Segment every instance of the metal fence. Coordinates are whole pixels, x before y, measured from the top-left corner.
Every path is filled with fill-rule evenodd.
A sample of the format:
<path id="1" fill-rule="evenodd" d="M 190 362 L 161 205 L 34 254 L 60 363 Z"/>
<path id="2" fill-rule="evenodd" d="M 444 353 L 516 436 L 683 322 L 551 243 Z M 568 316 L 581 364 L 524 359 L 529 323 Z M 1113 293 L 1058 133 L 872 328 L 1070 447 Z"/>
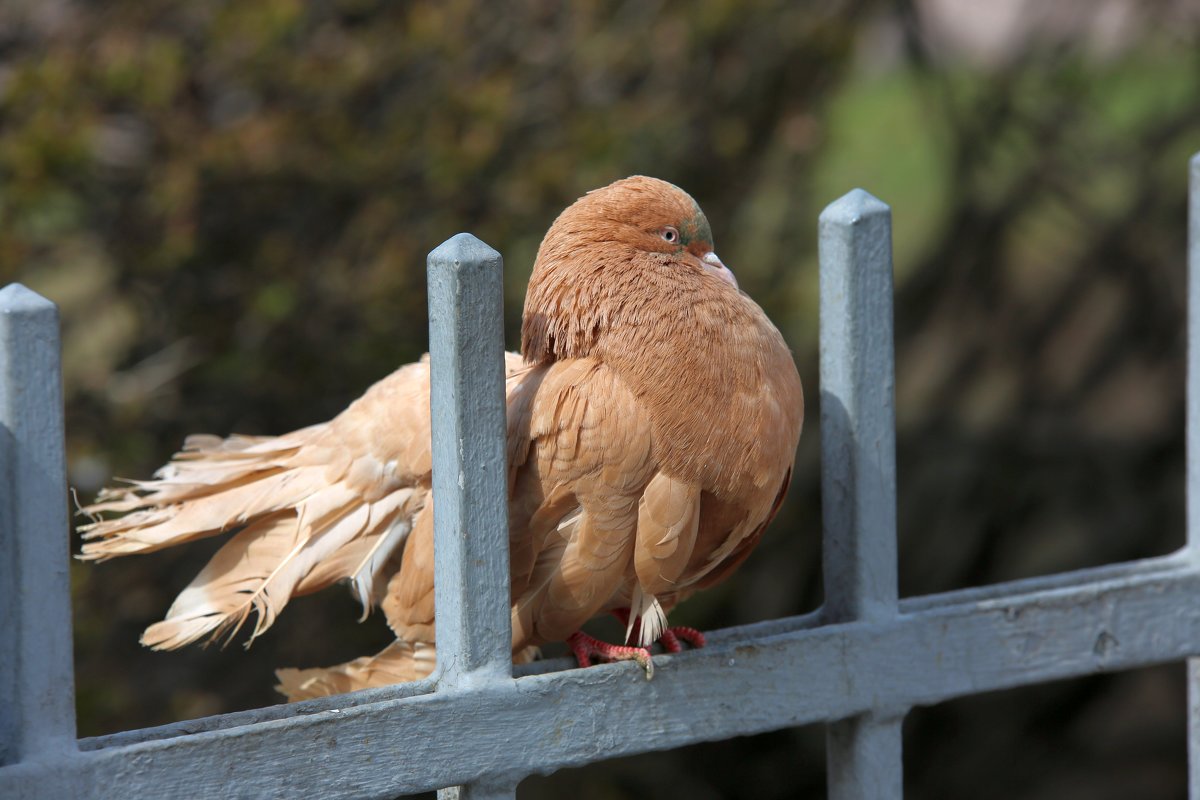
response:
<path id="1" fill-rule="evenodd" d="M 0 291 L 0 796 L 20 798 L 266 797 L 383 798 L 438 788 L 445 798 L 504 798 L 526 776 L 630 754 L 820 722 L 826 723 L 830 798 L 897 798 L 902 795 L 901 722 L 909 708 L 992 690 L 1200 657 L 1200 309 L 1200 154 L 1190 168 L 1187 446 L 1188 544 L 1164 557 L 915 598 L 897 598 L 890 210 L 873 196 L 857 189 L 828 207 L 820 218 L 821 412 L 826 603 L 817 613 L 713 632 L 706 648 L 657 658 L 654 681 L 632 662 L 575 669 L 564 659 L 513 669 L 509 654 L 500 255 L 464 233 L 430 253 L 429 266 L 437 562 L 438 674 L 427 681 L 84 739 L 75 736 L 66 500 L 57 312 L 53 304 L 17 284 Z M 1200 659 L 1189 660 L 1189 793 L 1200 800 Z"/>

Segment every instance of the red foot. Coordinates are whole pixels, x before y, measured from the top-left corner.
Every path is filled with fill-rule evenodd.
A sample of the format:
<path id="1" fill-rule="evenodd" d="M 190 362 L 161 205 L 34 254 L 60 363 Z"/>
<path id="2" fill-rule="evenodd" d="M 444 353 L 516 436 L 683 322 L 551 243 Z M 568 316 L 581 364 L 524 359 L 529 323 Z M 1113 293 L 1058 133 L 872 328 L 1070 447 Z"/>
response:
<path id="1" fill-rule="evenodd" d="M 650 651 L 646 648 L 641 647 L 614 645 L 597 639 L 579 630 L 566 639 L 581 668 L 591 666 L 594 657 L 609 661 L 634 660 L 641 665 L 649 680 L 653 675 L 653 663 Z M 681 639 L 695 649 L 706 645 L 705 634 L 694 628 L 683 626 L 665 628 L 658 640 L 667 653 L 678 653 L 682 651 Z M 630 611 L 626 607 L 612 612 L 623 624 L 627 624 Z M 636 626 L 632 636 L 636 638 Z"/>
<path id="2" fill-rule="evenodd" d="M 653 664 L 650 652 L 645 648 L 614 645 L 599 640 L 581 631 L 578 631 L 568 637 L 567 642 L 581 667 L 591 666 L 593 657 L 610 661 L 633 660 L 643 667 L 648 681 L 653 675 Z"/>

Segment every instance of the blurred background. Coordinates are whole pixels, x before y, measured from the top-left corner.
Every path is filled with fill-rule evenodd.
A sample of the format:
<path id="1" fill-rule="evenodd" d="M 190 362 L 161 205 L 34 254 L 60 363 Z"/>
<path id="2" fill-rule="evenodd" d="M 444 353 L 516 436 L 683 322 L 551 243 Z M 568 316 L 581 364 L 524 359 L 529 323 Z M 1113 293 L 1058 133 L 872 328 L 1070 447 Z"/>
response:
<path id="1" fill-rule="evenodd" d="M 786 334 L 807 386 L 810 414 L 788 503 L 758 551 L 729 583 L 684 605 L 677 620 L 710 628 L 814 610 L 821 602 L 815 219 L 824 205 L 860 185 L 894 207 L 902 593 L 915 595 L 1165 553 L 1183 544 L 1183 384 L 1187 157 L 1200 146 L 1200 3 L 1168 0 L 910 0 L 896 3 L 703 0 L 694 3 L 416 2 L 264 0 L 255 3 L 11 0 L 0 6 L 0 283 L 18 279 L 61 305 L 71 482 L 84 502 L 115 476 L 146 477 L 192 432 L 275 434 L 329 418 L 390 370 L 427 349 L 424 254 L 455 232 L 471 230 L 506 256 L 508 343 L 514 347 L 525 285 L 541 235 L 560 210 L 583 192 L 636 172 L 656 175 L 688 189 L 707 211 L 721 256 Z M 912 712 L 906 724 L 906 782 L 910 798 L 1174 798 L 1186 794 L 1183 667 L 1171 666 L 987 695 Z M 324 665 L 376 650 L 390 638 L 380 614 L 359 625 L 350 594 L 335 590 L 301 600 L 247 653 L 237 646 L 155 654 L 136 644 L 216 546 L 205 543 L 133 560 L 73 566 L 80 735 L 89 735 L 274 703 L 272 667 Z M 525 781 L 523 797 L 820 798 L 824 785 L 823 729 L 812 727 L 620 760 Z"/>

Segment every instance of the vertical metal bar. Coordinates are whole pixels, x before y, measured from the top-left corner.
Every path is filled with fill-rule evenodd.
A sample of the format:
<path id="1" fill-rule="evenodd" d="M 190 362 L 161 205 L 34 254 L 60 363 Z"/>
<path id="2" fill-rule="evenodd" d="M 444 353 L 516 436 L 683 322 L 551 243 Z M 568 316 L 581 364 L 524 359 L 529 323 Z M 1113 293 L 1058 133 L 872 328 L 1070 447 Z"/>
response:
<path id="1" fill-rule="evenodd" d="M 457 234 L 428 255 L 435 536 L 435 608 L 440 685 L 449 688 L 483 677 L 511 677 L 511 622 L 507 516 L 506 427 L 502 309 L 502 258 L 497 252 L 470 234 Z"/>
<path id="2" fill-rule="evenodd" d="M 820 217 L 820 362 L 823 471 L 824 562 L 826 582 L 824 611 L 832 620 L 843 621 L 893 617 L 897 607 L 896 503 L 891 232 L 890 207 L 858 188 L 827 207 Z"/>
<path id="3" fill-rule="evenodd" d="M 74 676 L 69 576 L 69 546 L 58 315 L 54 304 L 17 283 L 0 290 L 0 765 L 75 750 Z"/>
<path id="4" fill-rule="evenodd" d="M 1200 568 L 1200 152 L 1190 158 L 1189 171 L 1187 343 L 1186 483 L 1187 550 L 1194 568 Z M 1187 662 L 1188 688 L 1189 796 L 1194 800 L 1200 800 L 1200 659 L 1194 657 Z"/>
<path id="5" fill-rule="evenodd" d="M 825 618 L 831 622 L 886 620 L 898 614 L 897 566 L 893 311 L 893 287 L 890 208 L 859 188 L 826 207 L 819 222 L 820 280 L 820 370 L 824 540 Z M 885 710 L 829 724 L 827 731 L 828 795 L 835 800 L 902 797 L 902 722 L 904 710 Z"/>
<path id="6" fill-rule="evenodd" d="M 1188 688 L 1187 694 L 1188 714 L 1188 755 L 1189 797 L 1193 800 L 1200 800 L 1200 658 L 1191 658 L 1186 661 Z"/>
<path id="7" fill-rule="evenodd" d="M 879 718 L 870 714 L 830 723 L 827 727 L 827 774 L 828 796 L 840 800 L 902 797 L 902 717 Z"/>
<path id="8" fill-rule="evenodd" d="M 435 603 L 439 692 L 512 677 L 507 497 L 506 416 L 504 385 L 503 272 L 501 255 L 474 236 L 464 233 L 454 236 L 429 254 L 427 270 L 430 328 L 433 483 L 435 518 Z M 439 800 L 499 800 L 515 798 L 515 782 L 483 780 L 438 791 Z"/>

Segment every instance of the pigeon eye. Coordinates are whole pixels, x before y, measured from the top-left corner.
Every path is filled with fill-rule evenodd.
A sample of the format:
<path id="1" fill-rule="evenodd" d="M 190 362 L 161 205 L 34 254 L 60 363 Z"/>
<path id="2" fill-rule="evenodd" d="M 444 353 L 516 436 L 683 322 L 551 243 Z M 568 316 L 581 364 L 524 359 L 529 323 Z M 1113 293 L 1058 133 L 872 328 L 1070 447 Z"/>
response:
<path id="1" fill-rule="evenodd" d="M 661 236 L 667 243 L 678 243 L 680 236 L 678 230 L 672 226 L 667 226 L 659 232 Z"/>

